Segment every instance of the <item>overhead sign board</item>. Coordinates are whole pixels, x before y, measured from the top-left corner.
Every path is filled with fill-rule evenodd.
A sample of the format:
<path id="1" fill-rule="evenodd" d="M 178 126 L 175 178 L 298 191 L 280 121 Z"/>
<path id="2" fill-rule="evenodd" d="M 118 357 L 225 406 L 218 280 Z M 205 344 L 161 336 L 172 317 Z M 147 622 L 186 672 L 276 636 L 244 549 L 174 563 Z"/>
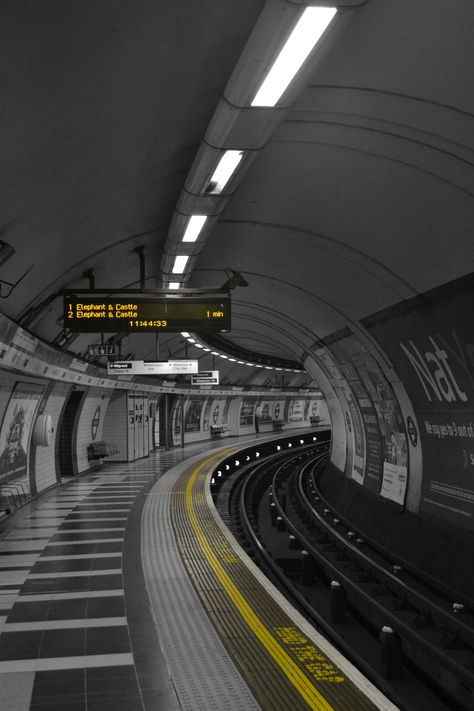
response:
<path id="1" fill-rule="evenodd" d="M 128 361 L 118 361 L 108 362 L 107 367 L 107 371 L 108 375 L 119 375 L 123 374 L 130 375 L 145 375 L 190 374 L 198 372 L 198 360 L 180 360 L 158 361 L 148 361 L 130 360 Z"/>
<path id="2" fill-rule="evenodd" d="M 211 371 L 201 371 L 191 376 L 191 385 L 219 385 L 219 371 L 215 370 Z"/>
<path id="3" fill-rule="evenodd" d="M 88 346 L 88 356 L 115 356 L 119 355 L 119 349 L 118 345 L 100 344 L 92 344 Z"/>
<path id="4" fill-rule="evenodd" d="M 65 291 L 63 295 L 64 319 L 64 327 L 73 332 L 95 332 L 110 333 L 137 332 L 226 331 L 231 329 L 231 302 L 229 297 L 217 295 L 210 298 L 192 297 L 156 297 L 140 294 L 125 294 L 115 295 Z"/>

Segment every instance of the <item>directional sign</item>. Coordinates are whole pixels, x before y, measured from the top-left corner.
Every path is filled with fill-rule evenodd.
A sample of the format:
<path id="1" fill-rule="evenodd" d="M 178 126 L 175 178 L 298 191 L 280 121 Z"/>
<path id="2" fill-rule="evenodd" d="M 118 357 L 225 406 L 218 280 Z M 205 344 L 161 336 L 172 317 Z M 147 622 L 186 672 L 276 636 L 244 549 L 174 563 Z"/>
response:
<path id="1" fill-rule="evenodd" d="M 119 355 L 119 349 L 118 345 L 98 344 L 92 344 L 88 346 L 88 356 L 115 356 Z"/>
<path id="2" fill-rule="evenodd" d="M 198 373 L 198 360 L 180 360 L 158 361 L 129 361 L 113 361 L 107 363 L 107 374 L 112 375 L 126 374 L 129 375 L 161 375 L 172 374 L 176 375 L 181 374 Z"/>
<path id="3" fill-rule="evenodd" d="M 215 370 L 211 371 L 201 371 L 191 376 L 191 384 L 194 385 L 219 385 L 219 371 Z"/>

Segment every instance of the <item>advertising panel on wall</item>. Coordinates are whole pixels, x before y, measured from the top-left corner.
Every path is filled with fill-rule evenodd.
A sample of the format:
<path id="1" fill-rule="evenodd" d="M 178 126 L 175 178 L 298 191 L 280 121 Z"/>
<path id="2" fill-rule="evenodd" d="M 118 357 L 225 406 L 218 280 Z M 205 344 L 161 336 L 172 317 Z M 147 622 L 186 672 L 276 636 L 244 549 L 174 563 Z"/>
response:
<path id="1" fill-rule="evenodd" d="M 308 398 L 305 402 L 304 413 L 303 419 L 305 421 L 309 420 L 310 405 L 310 401 Z"/>
<path id="2" fill-rule="evenodd" d="M 474 300 L 474 290 L 471 286 L 457 291 L 437 290 L 405 304 L 403 309 L 376 315 L 366 320 L 366 326 L 379 342 L 393 362 L 406 388 L 416 414 L 421 432 L 417 433 L 413 422 L 407 423 L 410 439 L 420 436 L 423 452 L 423 472 L 421 512 L 447 519 L 457 524 L 474 528 L 474 337 L 471 317 Z"/>
<path id="3" fill-rule="evenodd" d="M 365 476 L 366 448 L 365 441 L 365 434 L 362 422 L 362 418 L 358 405 L 347 380 L 342 373 L 332 354 L 325 348 L 319 348 L 316 352 L 317 359 L 325 366 L 334 387 L 339 388 L 342 393 L 347 409 L 344 408 L 344 414 L 348 437 L 352 437 L 354 451 L 352 464 L 350 467 L 349 475 L 360 484 L 364 484 Z"/>
<path id="4" fill-rule="evenodd" d="M 208 431 L 210 426 L 210 412 L 211 408 L 212 398 L 208 398 L 205 403 L 204 409 L 203 424 L 203 431 Z"/>
<path id="5" fill-rule="evenodd" d="M 12 392 L 3 418 L 0 431 L 0 482 L 4 482 L 27 475 L 28 467 L 28 445 L 35 414 L 43 392 L 43 387 L 32 383 L 17 382 Z"/>
<path id="6" fill-rule="evenodd" d="M 185 432 L 195 432 L 200 431 L 201 415 L 203 404 L 203 398 L 198 396 L 196 397 L 190 397 L 185 416 Z"/>
<path id="7" fill-rule="evenodd" d="M 395 396 L 387 379 L 377 362 L 357 336 L 350 332 L 330 345 L 331 349 L 336 356 L 357 400 L 362 417 L 367 447 L 366 476 L 365 485 L 399 504 L 403 504 L 406 491 L 408 466 L 407 457 L 407 445 L 402 414 Z"/>
<path id="8" fill-rule="evenodd" d="M 302 423 L 304 415 L 304 400 L 296 399 L 298 400 L 291 400 L 289 407 L 288 416 L 288 422 L 293 423 Z"/>
<path id="9" fill-rule="evenodd" d="M 240 412 L 239 421 L 240 426 L 253 426 L 254 422 L 255 398 L 251 398 L 247 399 L 244 398 L 241 404 Z"/>
<path id="10" fill-rule="evenodd" d="M 222 424 L 226 426 L 228 423 L 228 417 L 230 406 L 232 399 L 231 397 L 226 397 L 223 404 L 222 419 Z"/>
<path id="11" fill-rule="evenodd" d="M 172 430 L 174 435 L 179 435 L 181 432 L 181 419 L 182 419 L 181 415 L 182 403 L 181 398 L 178 398 L 173 404 L 171 417 L 172 421 Z"/>
<path id="12" fill-rule="evenodd" d="M 261 424 L 271 423 L 273 418 L 273 402 L 269 400 L 261 400 L 258 406 L 257 411 L 258 416 Z"/>

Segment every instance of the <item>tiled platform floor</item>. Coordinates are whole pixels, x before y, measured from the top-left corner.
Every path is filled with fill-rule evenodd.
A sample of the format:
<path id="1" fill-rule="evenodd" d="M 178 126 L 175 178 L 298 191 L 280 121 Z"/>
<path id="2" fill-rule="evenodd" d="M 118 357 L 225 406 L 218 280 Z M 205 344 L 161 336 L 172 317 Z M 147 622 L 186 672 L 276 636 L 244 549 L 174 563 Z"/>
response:
<path id="1" fill-rule="evenodd" d="M 0 535 L 0 693 L 2 711 L 165 711 L 180 708 L 170 680 L 150 613 L 141 564 L 141 511 L 148 491 L 159 476 L 179 461 L 210 448 L 209 442 L 167 452 L 156 451 L 148 458 L 132 463 L 111 464 L 57 488 L 25 506 L 2 524 Z"/>

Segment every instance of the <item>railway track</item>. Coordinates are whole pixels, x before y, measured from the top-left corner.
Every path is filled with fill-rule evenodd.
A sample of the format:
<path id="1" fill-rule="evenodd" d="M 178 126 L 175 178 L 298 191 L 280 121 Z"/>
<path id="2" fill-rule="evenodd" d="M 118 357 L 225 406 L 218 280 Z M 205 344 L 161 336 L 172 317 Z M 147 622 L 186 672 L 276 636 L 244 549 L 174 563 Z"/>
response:
<path id="1" fill-rule="evenodd" d="M 314 625 L 329 637 L 353 663 L 401 708 L 464 711 L 474 708 L 474 619 L 472 603 L 394 557 L 377 542 L 368 540 L 325 501 L 318 487 L 318 473 L 327 461 L 329 440 L 318 436 L 318 441 L 291 451 L 283 449 L 259 461 L 250 462 L 226 477 L 215 498 L 219 512 L 242 546 L 272 580 Z"/>

